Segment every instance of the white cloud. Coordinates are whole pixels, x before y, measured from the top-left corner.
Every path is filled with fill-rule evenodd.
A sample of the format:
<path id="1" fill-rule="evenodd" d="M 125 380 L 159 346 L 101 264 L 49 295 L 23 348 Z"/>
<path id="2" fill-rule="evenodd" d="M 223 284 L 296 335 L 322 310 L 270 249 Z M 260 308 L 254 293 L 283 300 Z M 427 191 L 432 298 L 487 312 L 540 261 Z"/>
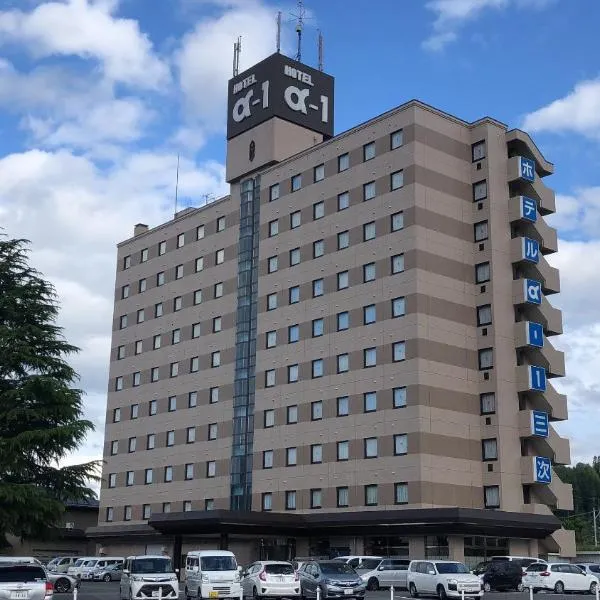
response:
<path id="1" fill-rule="evenodd" d="M 574 132 L 596 139 L 600 138 L 600 79 L 579 82 L 573 90 L 563 98 L 558 99 L 543 107 L 525 116 L 523 126 L 527 130 L 534 132 L 544 131 L 559 132 Z"/>
<path id="2" fill-rule="evenodd" d="M 600 230 L 600 186 L 595 187 L 587 187 L 576 189 L 572 195 L 556 195 L 557 212 L 547 218 L 547 222 L 554 227 L 563 235 L 567 234 L 570 238 L 581 239 L 592 239 L 598 237 Z"/>

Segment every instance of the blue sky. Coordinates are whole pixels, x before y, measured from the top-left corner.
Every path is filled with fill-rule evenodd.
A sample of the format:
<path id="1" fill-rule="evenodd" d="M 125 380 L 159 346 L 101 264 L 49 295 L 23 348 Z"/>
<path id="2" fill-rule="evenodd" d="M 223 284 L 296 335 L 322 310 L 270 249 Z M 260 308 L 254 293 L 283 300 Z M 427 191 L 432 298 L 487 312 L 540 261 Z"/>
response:
<path id="1" fill-rule="evenodd" d="M 275 50 L 275 14 L 283 11 L 283 50 L 295 54 L 295 33 L 291 22 L 295 4 L 259 0 L 0 0 L 0 223 L 12 235 L 32 239 L 35 264 L 55 283 L 64 306 L 60 319 L 70 340 L 84 349 L 76 361 L 87 395 L 86 409 L 99 428 L 76 458 L 95 457 L 101 453 L 114 275 L 115 244 L 130 235 L 134 223 L 142 221 L 155 225 L 167 219 L 172 211 L 177 153 L 181 155 L 180 192 L 184 202 L 196 204 L 226 192 L 223 167 L 226 82 L 231 74 L 233 40 L 242 35 L 242 70 Z M 303 61 L 316 66 L 317 28 L 325 36 L 325 70 L 336 78 L 336 132 L 342 131 L 415 97 L 468 121 L 489 115 L 511 126 L 528 129 L 547 158 L 556 164 L 556 174 L 545 182 L 557 190 L 558 213 L 550 222 L 559 229 L 560 252 L 550 260 L 563 270 L 561 296 L 550 300 L 564 310 L 565 334 L 551 343 L 567 351 L 568 377 L 558 386 L 569 394 L 571 420 L 559 430 L 572 436 L 573 457 L 587 460 L 597 451 L 595 426 L 600 408 L 600 306 L 590 301 L 600 284 L 600 168 L 600 37 L 597 33 L 600 5 L 596 0 L 307 0 Z"/>

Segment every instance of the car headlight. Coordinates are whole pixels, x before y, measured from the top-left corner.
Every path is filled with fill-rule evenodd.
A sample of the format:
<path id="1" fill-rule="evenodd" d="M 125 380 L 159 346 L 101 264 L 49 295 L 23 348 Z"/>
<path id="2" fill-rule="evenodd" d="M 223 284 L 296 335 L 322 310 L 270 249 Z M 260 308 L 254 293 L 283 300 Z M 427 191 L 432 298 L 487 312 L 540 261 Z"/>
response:
<path id="1" fill-rule="evenodd" d="M 448 578 L 447 583 L 453 585 L 457 585 L 457 583 L 458 583 L 456 579 L 449 579 Z"/>
<path id="2" fill-rule="evenodd" d="M 234 581 L 235 583 L 239 583 L 241 580 L 239 572 L 237 572 L 234 576 Z"/>
<path id="3" fill-rule="evenodd" d="M 202 574 L 202 581 L 203 583 L 207 583 L 209 582 L 209 578 L 208 574 Z"/>

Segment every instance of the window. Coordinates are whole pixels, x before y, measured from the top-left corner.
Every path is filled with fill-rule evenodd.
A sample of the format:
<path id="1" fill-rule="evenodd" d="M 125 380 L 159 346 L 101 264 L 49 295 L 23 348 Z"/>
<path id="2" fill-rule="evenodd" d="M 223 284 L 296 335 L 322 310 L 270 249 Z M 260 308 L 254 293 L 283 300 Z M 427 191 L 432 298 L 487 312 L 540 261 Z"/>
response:
<path id="1" fill-rule="evenodd" d="M 321 420 L 323 417 L 323 403 L 320 399 L 319 401 L 315 401 L 311 402 L 311 420 L 315 421 L 316 420 Z"/>
<path id="2" fill-rule="evenodd" d="M 279 183 L 278 183 L 271 185 L 269 191 L 269 201 L 271 202 L 276 200 L 279 199 L 280 195 L 280 190 Z"/>
<path id="3" fill-rule="evenodd" d="M 482 283 L 486 282 L 490 280 L 490 263 L 485 261 L 484 263 L 480 263 L 475 266 L 475 277 L 476 283 Z"/>
<path id="4" fill-rule="evenodd" d="M 272 494 L 271 492 L 267 492 L 262 494 L 262 510 L 265 511 L 271 511 L 272 509 Z"/>
<path id="5" fill-rule="evenodd" d="M 377 396 L 376 392 L 368 392 L 363 395 L 363 405 L 365 413 L 369 412 L 373 412 L 377 410 Z"/>
<path id="6" fill-rule="evenodd" d="M 324 292 L 324 280 L 322 279 L 317 279 L 312 282 L 313 293 L 313 297 L 315 297 L 322 296 Z"/>
<path id="7" fill-rule="evenodd" d="M 405 315 L 405 297 L 400 297 L 398 298 L 392 299 L 392 317 L 395 318 L 400 317 Z"/>
<path id="8" fill-rule="evenodd" d="M 155 318 L 158 318 L 164 315 L 164 310 L 163 303 L 161 302 L 156 304 L 155 305 Z"/>
<path id="9" fill-rule="evenodd" d="M 156 382 L 159 381 L 159 367 L 152 367 L 151 370 L 151 380 L 152 382 Z"/>
<path id="10" fill-rule="evenodd" d="M 286 466 L 293 466 L 297 465 L 297 448 L 295 447 L 291 447 L 286 449 Z"/>
<path id="11" fill-rule="evenodd" d="M 363 354 L 363 364 L 364 368 L 368 368 L 376 366 L 377 360 L 376 348 L 370 348 L 364 349 Z"/>
<path id="12" fill-rule="evenodd" d="M 300 248 L 295 248 L 289 251 L 289 258 L 290 266 L 294 266 L 300 263 L 301 259 Z"/>
<path id="13" fill-rule="evenodd" d="M 275 414 L 274 409 L 268 409 L 264 411 L 264 428 L 269 428 L 274 426 L 275 422 Z"/>
<path id="14" fill-rule="evenodd" d="M 312 337 L 318 337 L 323 335 L 324 333 L 324 320 L 323 318 L 319 318 L 312 321 Z"/>
<path id="15" fill-rule="evenodd" d="M 276 384 L 276 371 L 275 369 L 265 370 L 265 387 L 274 387 Z"/>
<path id="16" fill-rule="evenodd" d="M 175 363 L 171 363 L 170 368 L 170 377 L 174 377 L 178 376 L 179 367 L 179 363 L 177 362 L 173 362 Z"/>
<path id="17" fill-rule="evenodd" d="M 225 260 L 225 251 L 224 249 L 220 249 L 216 251 L 215 256 L 215 264 L 217 265 L 222 264 Z"/>
<path id="18" fill-rule="evenodd" d="M 323 256 L 324 254 L 324 242 L 323 240 L 320 240 L 313 242 L 313 258 L 317 258 Z"/>
<path id="19" fill-rule="evenodd" d="M 365 496 L 365 506 L 376 506 L 378 503 L 378 485 L 374 484 L 364 486 Z"/>
<path id="20" fill-rule="evenodd" d="M 325 215 L 325 206 L 323 201 L 321 201 L 314 204 L 313 205 L 313 220 L 317 220 L 323 218 Z"/>
<path id="21" fill-rule="evenodd" d="M 300 227 L 301 223 L 301 213 L 300 211 L 296 211 L 290 214 L 290 229 L 294 229 Z"/>
<path id="22" fill-rule="evenodd" d="M 197 392 L 193 391 L 194 392 L 189 392 L 188 397 L 188 408 L 193 408 L 197 406 Z"/>
<path id="23" fill-rule="evenodd" d="M 123 257 L 123 269 L 125 270 L 131 267 L 131 257 L 130 255 Z"/>
<path id="24" fill-rule="evenodd" d="M 183 504 L 183 512 L 191 512 L 192 508 L 192 503 L 190 500 L 186 500 Z"/>
<path id="25" fill-rule="evenodd" d="M 153 480 L 153 469 L 151 468 L 147 468 L 149 469 L 145 469 L 145 484 L 147 485 L 152 484 Z"/>
<path id="26" fill-rule="evenodd" d="M 403 455 L 407 454 L 408 450 L 408 438 L 407 434 L 395 434 L 394 437 L 394 455 L 398 456 L 399 455 Z"/>
<path id="27" fill-rule="evenodd" d="M 190 372 L 198 372 L 199 370 L 199 357 L 192 357 L 190 360 Z"/>
<path id="28" fill-rule="evenodd" d="M 216 232 L 220 232 L 224 230 L 226 225 L 224 216 L 220 216 L 222 217 L 217 218 L 216 225 Z"/>
<path id="29" fill-rule="evenodd" d="M 318 509 L 322 507 L 322 489 L 310 489 L 310 505 L 311 509 Z"/>
<path id="30" fill-rule="evenodd" d="M 493 460 L 497 460 L 498 456 L 497 451 L 497 441 L 494 437 L 490 439 L 482 439 L 482 460 L 485 461 Z"/>
<path id="31" fill-rule="evenodd" d="M 157 404 L 157 400 L 151 400 L 149 403 L 149 416 L 152 416 L 157 414 L 157 408 L 158 408 Z"/>
<path id="32" fill-rule="evenodd" d="M 366 283 L 372 281 L 376 279 L 376 263 L 373 262 L 363 265 L 363 282 Z"/>
<path id="33" fill-rule="evenodd" d="M 406 387 L 397 387 L 393 389 L 393 408 L 401 408 L 407 406 L 407 392 Z"/>
<path id="34" fill-rule="evenodd" d="M 181 339 L 181 330 L 179 329 L 174 329 L 172 332 L 172 345 L 180 343 Z"/>
<path id="35" fill-rule="evenodd" d="M 209 461 L 207 462 L 206 471 L 207 475 L 206 473 L 207 478 L 212 478 L 216 476 L 216 461 Z"/>
<path id="36" fill-rule="evenodd" d="M 156 286 L 161 286 L 165 284 L 165 273 L 163 272 L 158 272 L 156 278 L 157 282 Z"/>
<path id="37" fill-rule="evenodd" d="M 292 405 L 287 407 L 286 412 L 286 423 L 289 424 L 294 424 L 298 422 L 298 406 L 296 405 Z"/>
<path id="38" fill-rule="evenodd" d="M 177 248 L 180 248 L 184 246 L 185 242 L 185 235 L 186 234 L 182 233 L 177 236 Z"/>
<path id="39" fill-rule="evenodd" d="M 336 413 L 338 417 L 345 416 L 349 415 L 349 396 L 343 396 L 336 399 L 337 409 Z"/>
<path id="40" fill-rule="evenodd" d="M 184 274 L 184 266 L 182 265 L 177 265 L 175 271 L 175 279 L 179 279 L 183 278 Z"/>
<path id="41" fill-rule="evenodd" d="M 394 483 L 394 500 L 395 504 L 408 504 L 408 483 Z"/>
<path id="42" fill-rule="evenodd" d="M 344 312 L 338 313 L 336 317 L 337 317 L 337 331 L 347 330 L 349 327 L 349 312 L 345 311 Z"/>
<path id="43" fill-rule="evenodd" d="M 278 224 L 278 220 L 276 219 L 271 221 L 270 220 L 268 227 L 268 233 L 269 237 L 273 237 L 277 235 L 278 235 L 279 231 Z"/>
<path id="44" fill-rule="evenodd" d="M 185 465 L 185 480 L 192 480 L 194 477 L 194 467 L 193 463 L 188 463 L 186 464 Z"/>
<path id="45" fill-rule="evenodd" d="M 164 469 L 164 482 L 172 482 L 173 480 L 173 467 L 171 466 L 166 466 Z"/>
<path id="46" fill-rule="evenodd" d="M 204 225 L 199 225 L 196 230 L 197 238 L 197 240 L 200 240 L 204 238 L 205 236 L 205 229 Z"/>
<path id="47" fill-rule="evenodd" d="M 478 353 L 479 370 L 484 370 L 493 368 L 493 348 L 480 349 Z"/>
<path id="48" fill-rule="evenodd" d="M 491 304 L 479 306 L 477 308 L 477 322 L 478 326 L 488 325 L 492 323 L 492 319 Z"/>
<path id="49" fill-rule="evenodd" d="M 127 327 L 127 324 L 128 320 L 127 315 L 124 315 L 120 317 L 119 325 L 120 329 L 123 329 Z"/>
<path id="50" fill-rule="evenodd" d="M 291 177 L 291 191 L 293 192 L 297 191 L 301 189 L 302 183 L 302 178 L 301 174 L 298 174 Z"/>
<path id="51" fill-rule="evenodd" d="M 222 316 L 218 316 L 213 318 L 212 330 L 214 334 L 215 333 L 220 332 L 222 329 Z"/>
<path id="52" fill-rule="evenodd" d="M 124 521 L 130 521 L 132 518 L 132 506 L 130 505 L 125 505 L 124 508 Z"/>
<path id="53" fill-rule="evenodd" d="M 277 294 L 276 292 L 267 295 L 267 310 L 273 310 L 277 308 Z"/>
<path id="54" fill-rule="evenodd" d="M 214 298 L 218 298 L 223 296 L 224 290 L 223 284 L 224 283 L 220 282 L 214 285 Z"/>
<path id="55" fill-rule="evenodd" d="M 121 409 L 119 408 L 115 408 L 113 411 L 113 423 L 115 423 L 120 422 L 121 418 Z"/>
<path id="56" fill-rule="evenodd" d="M 300 300 L 300 287 L 298 286 L 294 286 L 289 289 L 289 304 L 294 304 L 299 302 Z"/>
<path id="57" fill-rule="evenodd" d="M 482 393 L 480 396 L 480 400 L 481 414 L 492 414 L 496 412 L 495 393 L 492 392 L 488 393 Z"/>
<path id="58" fill-rule="evenodd" d="M 148 519 L 151 517 L 151 505 L 149 504 L 144 504 L 143 507 L 143 519 L 147 520 Z"/>
<path id="59" fill-rule="evenodd" d="M 110 473 L 108 479 L 108 487 L 111 488 L 115 488 L 116 486 L 116 477 L 117 477 L 115 473 Z"/>
<path id="60" fill-rule="evenodd" d="M 369 438 L 364 438 L 364 458 L 376 458 L 378 455 L 378 441 L 376 437 Z"/>
<path id="61" fill-rule="evenodd" d="M 391 150 L 393 150 L 403 145 L 403 130 L 401 129 L 391 133 L 390 138 L 390 144 Z"/>
<path id="62" fill-rule="evenodd" d="M 392 348 L 393 350 L 393 362 L 399 362 L 405 360 L 406 356 L 406 343 L 403 341 L 394 343 Z"/>
<path id="63" fill-rule="evenodd" d="M 142 353 L 143 351 L 143 341 L 141 340 L 135 342 L 135 355 L 138 355 Z"/>
<path id="64" fill-rule="evenodd" d="M 266 450 L 264 451 L 263 452 L 263 467 L 264 469 L 268 469 L 273 468 L 273 461 L 274 451 L 272 450 Z"/>
<path id="65" fill-rule="evenodd" d="M 348 192 L 344 192 L 338 195 L 338 211 L 346 210 L 349 206 L 349 194 Z"/>
<path id="66" fill-rule="evenodd" d="M 211 353 L 211 367 L 214 368 L 219 367 L 221 364 L 221 356 L 220 351 L 215 351 Z"/>
<path id="67" fill-rule="evenodd" d="M 325 177 L 325 169 L 324 164 L 322 164 L 315 167 L 314 168 L 314 182 L 322 181 Z"/>
<path id="68" fill-rule="evenodd" d="M 391 191 L 399 189 L 403 187 L 403 171 L 401 170 L 391 174 Z"/>
<path id="69" fill-rule="evenodd" d="M 339 273 L 337 273 L 337 289 L 340 290 L 345 289 L 349 287 L 349 275 L 348 271 L 343 271 Z"/>
<path id="70" fill-rule="evenodd" d="M 209 393 L 209 402 L 210 404 L 217 403 L 219 400 L 219 387 L 211 387 Z"/>
<path id="71" fill-rule="evenodd" d="M 488 239 L 489 235 L 488 230 L 488 221 L 486 220 L 476 223 L 474 226 L 474 241 L 477 242 L 482 241 Z"/>
<path id="72" fill-rule="evenodd" d="M 177 407 L 177 396 L 170 396 L 168 399 L 168 412 L 172 412 L 176 411 Z"/>
<path id="73" fill-rule="evenodd" d="M 169 502 L 164 502 L 162 506 L 162 512 L 165 513 L 170 513 L 171 511 L 171 503 Z"/>
<path id="74" fill-rule="evenodd" d="M 400 230 L 404 228 L 404 216 L 403 212 L 398 212 L 391 215 L 391 231 L 394 232 Z"/>
<path id="75" fill-rule="evenodd" d="M 486 155 L 486 146 L 485 141 L 480 141 L 472 145 L 472 161 L 475 162 L 484 159 Z"/>
<path id="76" fill-rule="evenodd" d="M 484 486 L 484 502 L 485 508 L 500 508 L 500 493 L 499 486 Z"/>
<path id="77" fill-rule="evenodd" d="M 349 167 L 350 162 L 349 159 L 349 153 L 345 153 L 343 154 L 338 156 L 338 172 L 346 171 Z"/>
<path id="78" fill-rule="evenodd" d="M 124 358 L 125 358 L 125 346 L 123 345 L 117 347 L 117 359 L 120 360 Z"/>
<path id="79" fill-rule="evenodd" d="M 130 414 L 131 419 L 133 420 L 138 418 L 139 414 L 139 404 L 135 404 L 131 405 Z"/>
<path id="80" fill-rule="evenodd" d="M 337 503 L 337 507 L 349 507 L 349 487 L 337 487 L 336 489 Z"/>
<path id="81" fill-rule="evenodd" d="M 195 339 L 201 336 L 201 327 L 200 323 L 194 323 L 192 326 L 192 330 L 191 335 L 192 339 Z"/>
<path id="82" fill-rule="evenodd" d="M 371 142 L 369 143 L 364 145 L 363 148 L 363 160 L 365 161 L 370 160 L 374 158 L 376 154 L 375 142 Z"/>
<path id="83" fill-rule="evenodd" d="M 116 440 L 111 442 L 111 455 L 115 455 L 118 454 L 118 440 Z"/>
<path id="84" fill-rule="evenodd" d="M 147 262 L 148 258 L 148 248 L 144 248 L 146 249 L 142 249 L 140 255 L 140 262 Z"/>
<path id="85" fill-rule="evenodd" d="M 154 434 L 148 434 L 147 437 L 147 441 L 146 448 L 147 450 L 151 450 L 155 448 L 156 442 L 156 435 Z"/>
<path id="86" fill-rule="evenodd" d="M 344 249 L 349 247 L 349 233 L 348 231 L 344 231 L 337 234 L 337 249 L 339 250 Z"/>
<path id="87" fill-rule="evenodd" d="M 130 437 L 128 441 L 128 452 L 131 453 L 135 452 L 136 450 L 137 437 Z"/>
<path id="88" fill-rule="evenodd" d="M 337 373 L 343 373 L 349 371 L 349 355 L 346 353 L 337 356 Z"/>
<path id="89" fill-rule="evenodd" d="M 121 298 L 124 299 L 129 297 L 130 291 L 130 287 L 127 283 L 127 285 L 122 286 L 121 291 Z"/>
<path id="90" fill-rule="evenodd" d="M 376 238 L 376 225 L 374 221 L 363 225 L 363 241 L 367 241 Z"/>
<path id="91" fill-rule="evenodd" d="M 405 266 L 404 265 L 404 254 L 400 254 L 398 255 L 392 256 L 391 261 L 391 266 L 392 274 L 396 274 L 404 271 Z"/>
<path id="92" fill-rule="evenodd" d="M 336 443 L 337 460 L 342 461 L 349 460 L 349 441 L 341 441 Z"/>
<path id="93" fill-rule="evenodd" d="M 285 506 L 286 510 L 295 510 L 296 508 L 296 491 L 286 491 L 285 494 Z"/>
<path id="94" fill-rule="evenodd" d="M 166 252 L 167 247 L 166 246 L 166 241 L 161 241 L 158 245 L 158 255 L 160 256 L 165 254 Z"/>
<path id="95" fill-rule="evenodd" d="M 136 387 L 140 385 L 141 383 L 141 374 L 140 372 L 137 372 L 133 373 L 133 379 L 132 383 L 133 387 Z"/>
<path id="96" fill-rule="evenodd" d="M 166 441 L 166 446 L 170 447 L 175 445 L 175 432 L 176 431 L 172 430 L 167 432 Z"/>
<path id="97" fill-rule="evenodd" d="M 487 182 L 488 181 L 484 180 L 473 184 L 473 197 L 474 201 L 479 201 L 485 199 L 487 196 Z"/>
<path id="98" fill-rule="evenodd" d="M 276 330 L 273 330 L 266 333 L 266 348 L 272 348 L 276 346 L 277 342 L 277 334 Z"/>
<path id="99" fill-rule="evenodd" d="M 208 425 L 208 429 L 207 436 L 208 440 L 216 440 L 218 436 L 218 424 L 216 423 L 212 423 Z"/>
<path id="100" fill-rule="evenodd" d="M 288 327 L 288 343 L 294 343 L 299 341 L 299 325 L 295 324 Z"/>
<path id="101" fill-rule="evenodd" d="M 376 196 L 376 185 L 374 181 L 373 181 L 363 185 L 363 201 L 368 201 L 372 199 Z"/>
<path id="102" fill-rule="evenodd" d="M 161 346 L 161 336 L 162 335 L 158 334 L 153 337 L 153 349 L 156 350 L 160 348 Z"/>
<path id="103" fill-rule="evenodd" d="M 183 305 L 183 298 L 180 296 L 174 298 L 173 305 L 174 309 L 173 307 L 174 312 L 180 311 L 182 309 Z"/>
<path id="104" fill-rule="evenodd" d="M 137 323 L 141 323 L 144 322 L 145 318 L 145 310 L 143 309 L 139 309 L 137 312 Z"/>
<path id="105" fill-rule="evenodd" d="M 277 271 L 278 269 L 278 256 L 273 256 L 268 258 L 268 273 L 272 273 Z"/>

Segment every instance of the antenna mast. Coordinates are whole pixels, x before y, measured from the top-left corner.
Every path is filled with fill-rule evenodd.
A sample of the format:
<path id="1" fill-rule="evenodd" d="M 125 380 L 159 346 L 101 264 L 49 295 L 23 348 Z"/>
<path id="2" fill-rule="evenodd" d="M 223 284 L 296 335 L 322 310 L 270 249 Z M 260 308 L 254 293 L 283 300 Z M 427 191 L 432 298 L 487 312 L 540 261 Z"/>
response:
<path id="1" fill-rule="evenodd" d="M 318 35 L 318 67 L 319 71 L 323 71 L 323 36 L 321 30 L 319 30 Z"/>
<path id="2" fill-rule="evenodd" d="M 297 21 L 296 26 L 296 30 L 298 38 L 297 53 L 295 59 L 299 62 L 301 62 L 302 44 L 302 33 L 304 25 L 304 21 L 306 14 L 303 3 L 303 0 L 298 0 L 297 4 L 298 8 L 298 13 L 291 16 L 295 16 Z"/>
<path id="3" fill-rule="evenodd" d="M 234 41 L 233 64 L 233 77 L 237 76 L 239 73 L 239 66 L 241 50 L 241 37 L 240 35 L 235 43 Z"/>
<path id="4" fill-rule="evenodd" d="M 282 16 L 282 12 L 278 10 L 276 22 L 277 23 L 276 40 L 276 49 L 277 53 L 280 53 L 281 49 L 281 30 Z"/>
<path id="5" fill-rule="evenodd" d="M 177 213 L 178 195 L 179 175 L 180 161 L 180 156 L 178 152 L 177 156 L 177 160 L 176 181 L 175 193 L 174 206 L 174 217 L 175 217 Z"/>

